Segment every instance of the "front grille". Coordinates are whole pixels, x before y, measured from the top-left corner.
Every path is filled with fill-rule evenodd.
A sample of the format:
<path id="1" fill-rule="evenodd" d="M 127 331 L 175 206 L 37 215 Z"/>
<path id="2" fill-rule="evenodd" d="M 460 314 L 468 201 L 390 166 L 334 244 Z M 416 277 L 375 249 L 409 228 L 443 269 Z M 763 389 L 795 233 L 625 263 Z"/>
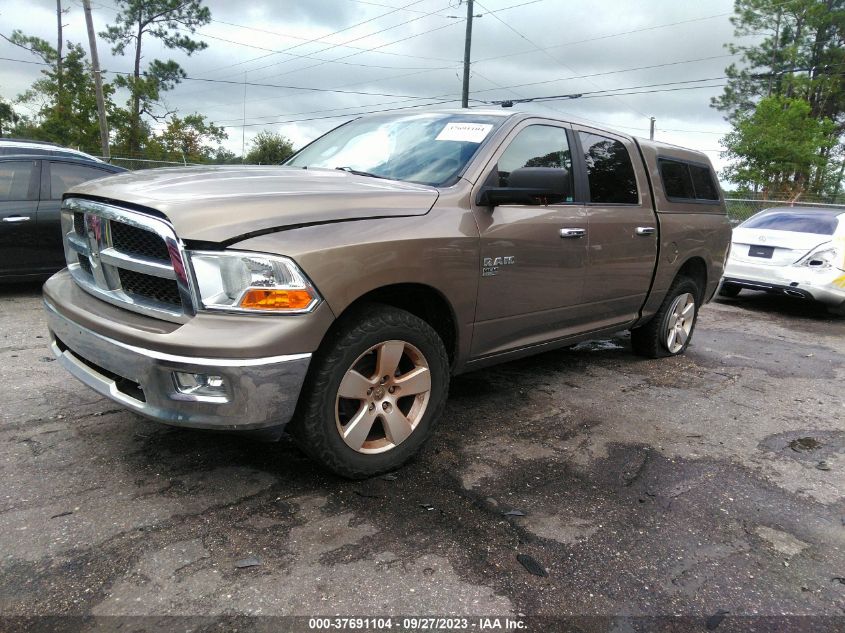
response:
<path id="1" fill-rule="evenodd" d="M 185 254 L 170 224 L 164 220 L 141 213 L 94 201 L 71 198 L 65 201 L 62 213 L 62 223 L 69 269 L 77 284 L 86 291 L 106 301 L 133 311 L 171 321 L 183 322 L 195 312 L 190 268 Z"/>
<path id="2" fill-rule="evenodd" d="M 175 306 L 181 306 L 181 300 L 176 280 L 166 279 L 129 270 L 121 269 L 119 275 L 123 291 L 134 297 L 148 298 L 163 303 Z"/>
<path id="3" fill-rule="evenodd" d="M 88 275 L 92 275 L 92 269 L 89 257 L 79 254 L 77 256 L 79 265 L 81 269 L 87 273 Z"/>
<path id="4" fill-rule="evenodd" d="M 165 244 L 159 236 L 149 231 L 126 224 L 113 222 L 111 228 L 112 243 L 115 248 L 124 253 L 165 261 L 170 261 L 170 256 Z"/>
<path id="5" fill-rule="evenodd" d="M 80 212 L 75 212 L 73 215 L 73 220 L 75 233 L 80 237 L 85 235 L 84 213 Z"/>

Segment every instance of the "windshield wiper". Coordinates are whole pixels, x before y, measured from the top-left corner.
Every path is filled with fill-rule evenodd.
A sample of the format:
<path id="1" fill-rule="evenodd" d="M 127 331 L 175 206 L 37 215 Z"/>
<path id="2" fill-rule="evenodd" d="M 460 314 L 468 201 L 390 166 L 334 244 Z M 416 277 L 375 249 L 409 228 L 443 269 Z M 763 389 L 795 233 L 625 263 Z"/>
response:
<path id="1" fill-rule="evenodd" d="M 356 170 L 350 167 L 346 166 L 336 167 L 335 169 L 356 175 L 369 177 L 383 179 L 387 177 L 376 174 L 364 171 Z"/>

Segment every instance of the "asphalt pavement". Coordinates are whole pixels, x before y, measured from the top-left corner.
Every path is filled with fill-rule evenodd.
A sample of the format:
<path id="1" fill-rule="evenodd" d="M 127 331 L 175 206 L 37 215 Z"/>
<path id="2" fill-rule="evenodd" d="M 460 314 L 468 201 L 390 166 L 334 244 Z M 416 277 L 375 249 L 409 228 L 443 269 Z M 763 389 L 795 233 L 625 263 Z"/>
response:
<path id="1" fill-rule="evenodd" d="M 317 615 L 608 616 L 688 616 L 710 627 L 744 616 L 828 616 L 845 626 L 845 321 L 805 302 L 750 293 L 703 307 L 692 345 L 685 356 L 658 361 L 634 357 L 625 334 L 456 377 L 443 419 L 419 457 L 395 474 L 362 482 L 348 482 L 318 470 L 289 440 L 267 444 L 249 438 L 165 427 L 125 411 L 77 382 L 52 361 L 38 285 L 0 287 L 0 616 L 169 616 Z"/>

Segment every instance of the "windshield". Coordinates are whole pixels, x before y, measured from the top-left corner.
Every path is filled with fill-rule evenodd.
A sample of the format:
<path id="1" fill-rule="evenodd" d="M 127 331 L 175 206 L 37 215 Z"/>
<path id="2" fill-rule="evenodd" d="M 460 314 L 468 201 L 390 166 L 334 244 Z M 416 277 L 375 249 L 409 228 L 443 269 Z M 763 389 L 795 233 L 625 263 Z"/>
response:
<path id="1" fill-rule="evenodd" d="M 455 181 L 486 138 L 501 124 L 505 117 L 467 114 L 422 113 L 411 115 L 369 117 L 353 121 L 333 130 L 304 148 L 284 164 L 293 167 L 315 167 L 340 169 L 384 178 L 437 186 L 448 185 Z"/>
<path id="2" fill-rule="evenodd" d="M 753 217 L 740 226 L 743 228 L 763 229 L 827 235 L 834 235 L 838 223 L 837 216 L 841 210 L 835 212 L 804 210 L 767 210 Z"/>

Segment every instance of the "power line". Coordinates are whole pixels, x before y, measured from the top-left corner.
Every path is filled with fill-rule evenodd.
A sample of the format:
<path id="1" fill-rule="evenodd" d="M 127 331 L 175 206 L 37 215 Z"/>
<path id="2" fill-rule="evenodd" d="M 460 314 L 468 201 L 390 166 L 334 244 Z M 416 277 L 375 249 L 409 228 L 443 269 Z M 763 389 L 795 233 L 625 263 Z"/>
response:
<path id="1" fill-rule="evenodd" d="M 250 59 L 223 67 L 219 70 L 249 63 L 270 57 L 280 53 L 285 53 L 311 43 L 315 43 L 374 21 L 408 7 L 421 3 L 426 0 L 414 0 L 413 2 L 388 12 L 326 35 L 299 43 L 293 46 L 285 48 L 279 51 L 275 51 Z M 423 18 L 443 10 L 442 6 L 437 10 L 392 26 L 336 44 L 331 45 L 313 52 L 312 54 L 318 54 L 377 35 Z M 254 72 L 291 61 L 292 60 L 283 60 L 255 68 L 251 68 L 248 72 Z"/>
<path id="2" fill-rule="evenodd" d="M 656 89 L 615 93 L 610 94 L 592 93 L 588 93 L 568 95 L 559 95 L 544 97 L 532 98 L 521 103 L 542 103 L 546 101 L 564 100 L 571 99 L 581 99 L 602 98 L 618 96 L 623 96 L 664 92 L 668 92 L 688 90 L 693 90 L 709 88 L 724 87 L 725 83 L 699 86 L 687 86 L 672 88 L 660 88 Z M 512 103 L 519 103 L 515 99 Z"/>
<path id="3" fill-rule="evenodd" d="M 472 68 L 472 73 L 496 87 L 470 91 L 471 96 L 499 90 L 506 90 L 521 99 L 527 97 L 515 91 L 516 88 L 539 85 L 588 77 L 601 76 L 680 65 L 728 57 L 733 57 L 737 55 L 718 55 L 688 60 L 680 60 L 658 64 L 593 73 L 585 75 L 579 75 L 514 85 L 503 85 L 483 74 L 476 68 Z M 401 78 L 425 73 L 431 71 L 423 71 L 419 73 L 409 73 L 349 84 L 344 84 L 334 87 L 341 88 L 356 85 L 372 83 Z M 286 99 L 297 93 L 252 100 L 252 104 L 259 101 L 271 101 L 281 99 Z M 254 120 L 273 118 L 279 115 L 269 115 L 260 117 L 249 117 Z M 222 104 L 216 104 L 220 107 L 231 105 L 239 105 L 241 101 Z M 555 112 L 564 112 L 553 108 Z M 354 106 L 346 109 L 351 109 L 360 106 Z M 630 128 L 640 130 L 645 128 Z M 333 108 L 325 111 L 333 111 Z M 444 97 L 449 95 L 438 95 Z"/>
<path id="4" fill-rule="evenodd" d="M 414 75 L 423 73 L 432 72 L 435 70 L 444 70 L 442 69 L 435 69 L 431 70 L 417 71 L 396 76 L 354 83 L 345 85 L 356 85 L 362 83 L 375 83 L 381 81 Z M 396 43 L 399 41 L 404 41 L 412 37 L 416 37 L 428 34 L 434 30 L 451 26 L 451 24 L 448 24 L 441 27 L 420 33 L 413 36 L 385 44 L 382 46 L 388 46 Z M 263 78 L 274 77 L 279 77 L 310 68 L 323 65 L 324 64 L 316 64 L 311 66 L 295 69 L 291 71 L 265 77 Z M 191 92 L 187 94 L 199 95 L 209 91 L 200 91 L 198 92 Z M 302 92 L 295 92 L 284 96 L 287 97 L 294 96 L 298 94 L 302 94 Z M 265 84 L 270 87 L 278 87 L 271 84 Z M 347 57 L 359 54 L 360 53 L 356 53 Z M 302 89 L 307 91 L 312 89 Z M 244 82 L 235 82 L 241 84 Z"/>
<path id="5" fill-rule="evenodd" d="M 431 29 L 370 48 L 352 53 L 336 58 L 331 61 L 336 62 L 366 53 L 378 51 L 379 49 L 435 32 L 451 26 L 462 21 L 454 21 Z M 420 16 L 407 21 L 372 34 L 365 35 L 346 42 L 315 51 L 315 55 L 320 53 L 336 48 L 345 44 L 357 41 L 371 37 L 424 18 L 439 12 L 442 8 L 436 11 L 426 14 Z M 329 62 L 322 62 L 306 66 L 270 76 L 277 77 L 306 70 L 324 65 Z M 291 60 L 286 60 L 254 69 L 251 72 L 262 70 L 274 66 L 280 65 Z"/>
<path id="6" fill-rule="evenodd" d="M 346 62 L 339 60 L 318 58 L 311 55 L 290 53 L 283 50 L 273 49 L 221 37 L 198 31 L 197 34 L 203 37 L 235 45 L 268 52 L 276 54 L 284 54 L 296 59 L 303 59 L 316 60 L 325 63 L 334 63 L 351 66 L 385 69 L 418 70 L 439 70 L 449 68 L 452 66 L 444 67 L 407 67 L 391 66 L 368 64 L 360 62 Z M 360 48 L 361 52 L 368 52 L 369 49 Z M 261 69 L 254 69 L 250 72 Z"/>
<path id="7" fill-rule="evenodd" d="M 503 89 L 518 88 L 552 83 L 600 76 L 660 68 L 712 60 L 722 58 L 739 56 L 739 53 L 698 58 L 636 67 L 572 76 L 506 86 L 502 86 Z M 491 89 L 477 90 L 472 92 L 475 94 L 496 90 L 496 87 Z"/>
<path id="8" fill-rule="evenodd" d="M 640 28 L 622 32 L 615 33 L 567 42 L 560 44 L 544 47 L 543 50 L 548 50 L 566 47 L 591 42 L 660 29 L 722 17 L 734 14 L 731 12 L 726 12 L 712 15 L 699 17 L 686 20 Z M 475 62 L 480 63 L 490 61 L 532 53 L 535 50 L 528 50 L 519 52 L 500 55 L 480 59 Z"/>
<path id="9" fill-rule="evenodd" d="M 306 92 L 326 92 L 367 96 L 400 97 L 410 99 L 436 99 L 442 97 L 432 97 L 416 95 L 406 95 L 402 94 L 344 90 L 335 88 L 320 88 L 289 85 L 239 81 L 186 76 L 180 78 L 180 81 L 190 81 L 241 86 L 245 84 L 248 86 L 298 90 Z M 47 63 L 28 60 L 0 57 L 0 61 L 7 61 L 34 65 L 47 66 L 52 65 Z M 117 75 L 131 76 L 132 72 L 105 70 L 101 72 Z"/>
<path id="10" fill-rule="evenodd" d="M 429 70 L 420 71 L 390 76 L 343 84 L 333 87 L 338 89 L 361 85 L 369 85 L 380 82 L 434 72 Z M 274 101 L 282 99 L 289 99 L 292 97 L 303 94 L 302 92 L 293 92 L 278 96 L 257 98 L 253 98 L 249 101 L 252 104 L 260 102 Z M 237 102 L 232 102 L 216 104 L 215 105 L 222 108 L 241 104 L 243 102 L 239 101 Z M 250 119 L 267 118 L 273 117 L 250 117 Z M 450 96 L 448 95 L 439 95 L 438 97 Z M 336 108 L 339 109 L 350 109 L 348 108 Z M 361 106 L 352 106 L 356 108 Z M 408 101 L 408 98 L 403 99 Z"/>
<path id="11" fill-rule="evenodd" d="M 389 8 L 393 9 L 398 8 L 392 5 L 384 4 L 370 1 L 366 0 L 347 0 L 359 4 L 374 6 L 384 8 Z M 401 8 L 403 10 L 408 12 L 417 13 L 423 13 L 425 12 L 417 9 Z"/>
<path id="12" fill-rule="evenodd" d="M 421 104 L 417 104 L 400 107 L 375 110 L 369 110 L 358 112 L 331 116 L 313 117 L 280 121 L 266 123 L 256 123 L 241 125 L 225 125 L 221 127 L 231 128 L 250 127 L 272 125 L 278 125 L 303 122 L 351 117 L 356 117 L 369 114 L 397 111 L 401 110 L 438 105 L 442 105 L 450 103 L 457 103 L 458 99 L 450 99 Z"/>
<path id="13" fill-rule="evenodd" d="M 463 20 L 456 21 L 393 41 L 336 58 L 331 61 L 335 62 L 366 53 L 381 52 L 380 49 L 444 29 L 455 24 L 460 24 Z M 448 5 L 433 11 L 425 13 L 417 17 L 379 31 L 316 51 L 312 54 L 317 54 L 352 43 L 359 40 L 374 36 L 438 13 L 449 7 Z M 530 0 L 521 3 L 504 7 L 488 12 L 493 15 L 505 11 L 541 2 L 546 0 Z M 322 62 L 272 76 L 277 77 L 321 66 L 328 62 Z M 250 70 L 250 73 L 287 62 L 283 61 Z"/>
<path id="14" fill-rule="evenodd" d="M 260 125 L 262 120 L 277 118 L 281 116 L 297 116 L 313 114 L 320 114 L 330 112 L 336 112 L 348 110 L 353 110 L 370 105 L 380 106 L 385 105 L 392 105 L 398 103 L 407 103 L 411 101 L 427 100 L 430 97 L 420 97 L 413 99 L 403 99 L 372 104 L 350 106 L 298 112 L 248 117 L 249 121 L 256 121 L 255 125 Z M 215 123 L 225 123 L 243 120 L 240 117 L 235 119 L 217 119 Z M 266 121 L 267 124 L 273 124 L 277 122 Z M 443 99 L 451 95 L 442 95 Z M 339 116 L 346 116 L 346 114 L 342 114 Z"/>
<path id="15" fill-rule="evenodd" d="M 506 104 L 538 102 L 545 100 L 572 99 L 583 98 L 601 93 L 609 93 L 601 96 L 616 96 L 616 91 L 631 90 L 654 87 L 676 85 L 730 79 L 729 76 L 721 76 L 672 82 L 666 82 L 621 88 L 557 95 L 525 98 L 516 100 L 504 100 L 486 101 L 491 104 Z M 813 70 L 824 71 L 839 67 L 845 67 L 845 63 L 805 68 L 793 68 L 770 73 L 760 73 L 750 74 L 749 77 L 755 79 L 763 79 L 769 77 Z M 643 94 L 641 93 L 625 93 L 629 94 Z M 728 84 L 719 84 L 723 86 Z"/>
<path id="16" fill-rule="evenodd" d="M 723 76 L 698 79 L 686 80 L 671 82 L 665 82 L 620 88 L 610 89 L 602 89 L 595 91 L 586 92 L 534 97 L 528 97 L 518 100 L 505 100 L 489 101 L 486 103 L 495 104 L 508 104 L 540 102 L 546 100 L 573 99 L 586 98 L 587 96 L 604 93 L 610 93 L 605 96 L 614 96 L 616 91 L 639 90 L 637 89 L 667 86 L 674 86 L 684 84 L 712 81 L 727 79 L 729 77 Z"/>
<path id="17" fill-rule="evenodd" d="M 264 55 L 223 66 L 215 70 L 214 72 L 228 68 L 232 68 L 263 59 L 282 52 L 287 52 L 308 44 L 317 42 L 374 21 L 415 5 L 426 0 L 415 0 L 401 7 L 395 7 L 390 11 L 386 12 L 344 28 L 316 38 L 309 39 L 279 51 L 270 52 Z M 232 76 L 231 72 L 228 76 Z"/>
<path id="18" fill-rule="evenodd" d="M 519 37 L 528 42 L 536 49 L 548 56 L 552 60 L 568 69 L 572 72 L 578 73 L 574 68 L 558 59 L 552 55 L 545 49 L 541 47 L 514 27 L 494 14 L 493 17 Z M 617 101 L 637 114 L 646 117 L 648 116 L 639 111 L 620 99 Z M 587 77 L 587 82 L 597 88 L 602 88 L 597 84 Z M 486 10 L 486 8 L 479 2 L 479 6 Z"/>
<path id="19" fill-rule="evenodd" d="M 309 43 L 309 39 L 294 35 L 255 27 L 252 27 L 222 20 L 212 19 L 212 22 L 218 23 L 233 27 L 286 38 L 301 40 L 305 43 Z M 382 54 L 413 59 L 418 59 L 428 61 L 437 61 L 455 63 L 455 60 L 438 57 L 421 56 L 408 54 L 383 52 Z M 344 45 L 343 47 L 363 51 L 367 51 L 368 49 L 360 47 Z M 272 51 L 275 49 L 263 49 L 268 51 Z M 310 57 L 307 55 L 302 55 L 302 57 Z M 292 55 L 290 52 L 285 54 Z"/>

